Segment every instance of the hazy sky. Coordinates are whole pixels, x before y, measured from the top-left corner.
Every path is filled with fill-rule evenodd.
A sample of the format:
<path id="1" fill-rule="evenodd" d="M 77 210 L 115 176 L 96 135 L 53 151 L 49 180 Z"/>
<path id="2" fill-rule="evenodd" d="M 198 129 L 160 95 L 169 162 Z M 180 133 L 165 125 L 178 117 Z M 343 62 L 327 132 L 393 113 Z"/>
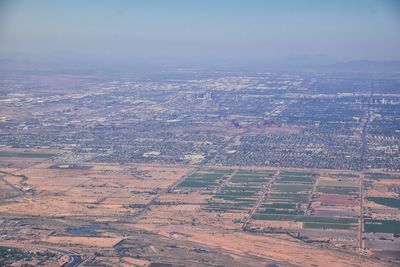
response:
<path id="1" fill-rule="evenodd" d="M 107 64 L 125 64 L 130 62 L 157 63 L 198 63 L 217 62 L 224 63 L 259 62 L 303 55 L 325 55 L 342 60 L 364 59 L 379 60 L 400 60 L 400 1 L 378 0 L 339 0 L 329 1 L 249 0 L 195 0 L 91 1 L 56 0 L 42 1 L 0 0 L 0 58 L 25 57 L 35 59 L 77 62 L 97 62 Z"/>

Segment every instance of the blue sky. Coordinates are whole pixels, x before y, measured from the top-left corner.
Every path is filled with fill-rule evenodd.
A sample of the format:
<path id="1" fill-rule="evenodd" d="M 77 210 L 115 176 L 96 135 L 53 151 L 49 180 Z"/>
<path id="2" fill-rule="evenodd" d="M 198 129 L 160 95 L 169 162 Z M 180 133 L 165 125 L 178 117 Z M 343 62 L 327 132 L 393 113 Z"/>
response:
<path id="1" fill-rule="evenodd" d="M 113 64 L 125 64 L 130 62 L 163 64 L 172 62 L 176 64 L 204 64 L 215 62 L 238 64 L 252 62 L 274 61 L 282 59 L 307 55 L 324 55 L 341 60 L 400 60 L 400 1 L 392 0 L 345 0 L 325 1 L 307 0 L 301 1 L 287 0 L 265 1 L 249 0 L 195 0 L 90 1 L 0 0 L 0 58 L 25 57 L 34 59 L 77 62 L 88 61 Z"/>

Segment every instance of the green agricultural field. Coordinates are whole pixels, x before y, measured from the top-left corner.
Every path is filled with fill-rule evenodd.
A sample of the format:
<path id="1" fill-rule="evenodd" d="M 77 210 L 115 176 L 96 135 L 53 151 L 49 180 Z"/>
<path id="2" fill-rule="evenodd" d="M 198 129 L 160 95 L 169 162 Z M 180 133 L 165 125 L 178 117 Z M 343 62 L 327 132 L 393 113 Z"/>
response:
<path id="1" fill-rule="evenodd" d="M 229 192 L 225 192 L 218 194 L 214 195 L 216 196 L 218 195 L 222 195 L 239 196 L 244 196 L 246 197 L 251 196 L 255 196 L 257 195 L 257 191 L 227 191 Z"/>
<path id="2" fill-rule="evenodd" d="M 290 203 L 273 203 L 269 204 L 263 204 L 262 203 L 261 208 L 270 208 L 287 209 L 294 209 L 296 208 L 296 204 Z"/>
<path id="3" fill-rule="evenodd" d="M 382 220 L 366 219 L 364 225 L 365 232 L 374 232 L 385 233 L 400 234 L 400 221 L 392 220 Z"/>
<path id="4" fill-rule="evenodd" d="M 252 218 L 256 220 L 264 220 L 281 221 L 295 221 L 296 218 L 299 218 L 299 216 L 295 216 L 275 215 L 262 215 L 254 214 Z"/>
<path id="5" fill-rule="evenodd" d="M 400 176 L 393 175 L 382 173 L 367 173 L 365 176 L 365 178 L 370 179 L 400 179 Z"/>
<path id="6" fill-rule="evenodd" d="M 304 183 L 308 184 L 312 184 L 314 183 L 314 179 L 312 177 L 300 176 L 280 176 L 278 179 L 280 183 L 286 182 L 288 183 L 297 182 L 295 183 L 300 183 L 304 184 Z"/>
<path id="7" fill-rule="evenodd" d="M 258 177 L 256 176 L 252 176 L 234 175 L 230 180 L 231 183 L 261 183 L 268 182 L 269 180 L 269 178 L 265 178 L 262 176 Z"/>
<path id="8" fill-rule="evenodd" d="M 263 176 L 267 175 L 271 175 L 275 172 L 272 171 L 264 170 L 237 170 L 236 174 L 239 175 L 259 175 Z"/>
<path id="9" fill-rule="evenodd" d="M 268 195 L 268 201 L 277 202 L 295 202 L 307 203 L 309 200 L 309 195 L 307 194 L 291 194 L 277 193 L 273 193 Z"/>
<path id="10" fill-rule="evenodd" d="M 261 190 L 260 186 L 252 187 L 253 186 L 248 186 L 244 185 L 246 186 L 227 186 L 223 187 L 223 190 L 228 191 L 250 191 L 257 192 Z"/>
<path id="11" fill-rule="evenodd" d="M 319 192 L 327 194 L 336 194 L 345 195 L 354 194 L 359 192 L 359 189 L 354 187 L 318 187 L 317 190 Z"/>
<path id="12" fill-rule="evenodd" d="M 221 179 L 224 175 L 225 174 L 215 173 L 208 173 L 198 172 L 194 174 L 187 178 L 189 179 L 193 178 L 194 179 L 211 180 L 216 180 Z"/>
<path id="13" fill-rule="evenodd" d="M 288 171 L 284 171 L 280 173 L 280 176 L 312 176 L 315 174 L 311 173 L 304 172 Z"/>
<path id="14" fill-rule="evenodd" d="M 197 172 L 196 172 L 190 176 L 178 185 L 178 187 L 204 188 L 213 187 L 218 185 L 218 181 L 223 178 L 224 174 L 220 173 Z"/>
<path id="15" fill-rule="evenodd" d="M 248 179 L 255 178 L 269 180 L 270 178 L 265 175 L 255 174 L 247 174 L 249 175 L 243 174 L 236 174 L 232 177 L 239 178 Z"/>
<path id="16" fill-rule="evenodd" d="M 256 201 L 256 198 L 248 197 L 242 197 L 229 195 L 217 194 L 213 196 L 216 198 L 221 199 L 222 199 L 230 201 L 245 201 L 252 200 Z"/>
<path id="17" fill-rule="evenodd" d="M 273 189 L 277 191 L 284 192 L 298 192 L 307 191 L 311 189 L 312 189 L 312 185 L 296 184 L 290 184 L 292 185 L 284 184 L 275 184 L 274 186 L 273 184 Z"/>
<path id="18" fill-rule="evenodd" d="M 259 209 L 256 214 L 278 214 L 295 215 L 299 215 L 304 213 L 305 212 L 301 211 L 290 209 Z"/>
<path id="19" fill-rule="evenodd" d="M 358 219 L 352 218 L 327 217 L 308 216 L 304 216 L 282 215 L 257 215 L 257 214 L 253 216 L 253 219 L 264 220 L 290 221 L 307 222 L 322 223 L 343 224 L 353 224 L 358 222 Z"/>
<path id="20" fill-rule="evenodd" d="M 330 173 L 327 175 L 331 176 L 340 177 L 344 177 L 355 178 L 359 177 L 358 175 L 347 173 L 340 173 L 336 174 Z"/>
<path id="21" fill-rule="evenodd" d="M 9 157 L 28 158 L 50 158 L 56 155 L 57 154 L 43 153 L 30 153 L 20 152 L 16 152 L 0 151 L 0 157 Z"/>
<path id="22" fill-rule="evenodd" d="M 367 200 L 370 201 L 374 202 L 378 204 L 394 208 L 399 208 L 400 210 L 400 199 L 395 198 L 383 197 L 367 197 Z"/>

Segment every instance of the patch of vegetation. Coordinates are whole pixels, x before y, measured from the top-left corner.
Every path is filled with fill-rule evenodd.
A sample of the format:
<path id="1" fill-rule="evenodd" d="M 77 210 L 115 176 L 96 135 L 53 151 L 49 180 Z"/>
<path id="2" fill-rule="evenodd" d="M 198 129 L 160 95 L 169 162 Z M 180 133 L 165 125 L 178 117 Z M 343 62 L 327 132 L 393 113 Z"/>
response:
<path id="1" fill-rule="evenodd" d="M 298 210 L 290 209 L 261 209 L 257 211 L 257 214 L 279 214 L 296 215 L 302 214 L 304 213 Z"/>
<path id="2" fill-rule="evenodd" d="M 257 214 L 253 216 L 253 219 L 264 220 L 290 221 L 307 222 L 324 223 L 353 224 L 358 222 L 358 220 L 354 218 L 350 218 L 328 217 L 306 216 L 281 215 L 257 215 Z"/>
<path id="3" fill-rule="evenodd" d="M 54 259 L 57 255 L 53 253 L 49 252 L 29 252 L 13 247 L 8 247 L 0 246 L 0 266 L 10 266 L 17 261 L 23 260 L 27 261 L 31 261 L 36 258 L 39 262 L 43 263 L 49 260 L 50 260 Z"/>
<path id="4" fill-rule="evenodd" d="M 374 202 L 378 204 L 394 208 L 399 208 L 400 210 L 400 199 L 385 197 L 367 197 L 367 200 L 370 201 Z"/>
<path id="5" fill-rule="evenodd" d="M 312 184 L 314 183 L 314 179 L 312 177 L 302 176 L 281 176 L 278 178 L 280 183 L 286 182 L 291 183 L 289 182 L 294 182 L 308 184 Z"/>
<path id="6" fill-rule="evenodd" d="M 281 192 L 299 192 L 306 191 L 312 189 L 312 184 L 308 185 L 300 184 L 293 184 L 289 185 L 285 184 L 275 184 L 273 187 L 273 189 Z"/>
<path id="7" fill-rule="evenodd" d="M 67 170 L 71 169 L 76 170 L 88 170 L 93 168 L 93 166 L 80 165 L 74 164 L 59 164 L 51 166 L 50 165 L 49 169 L 63 169 Z"/>
<path id="8" fill-rule="evenodd" d="M 180 187 L 186 187 L 201 188 L 205 188 L 213 184 L 214 183 L 208 183 L 200 181 L 186 180 L 182 182 L 177 186 Z"/>
<path id="9" fill-rule="evenodd" d="M 288 193 L 290 194 L 278 193 L 273 193 L 271 194 L 270 194 L 268 199 L 269 201 L 278 202 L 292 202 L 299 203 L 297 202 L 303 203 L 307 203 L 309 200 L 309 195 L 305 194 L 300 194 L 292 193 L 294 194 Z"/>
<path id="10" fill-rule="evenodd" d="M 194 174 L 193 174 L 186 179 L 177 186 L 179 187 L 200 188 L 207 188 L 212 187 L 218 185 L 218 181 L 225 175 L 221 173 L 212 173 L 198 172 Z"/>
<path id="11" fill-rule="evenodd" d="M 360 176 L 348 173 L 341 173 L 335 174 L 329 173 L 328 175 L 332 176 L 341 177 L 353 177 L 355 178 Z"/>
<path id="12" fill-rule="evenodd" d="M 284 171 L 280 173 L 280 176 L 313 176 L 316 174 L 306 172 L 302 172 L 290 171 Z"/>
<path id="13" fill-rule="evenodd" d="M 269 181 L 269 178 L 264 176 L 245 175 L 235 175 L 229 180 L 233 183 L 263 183 Z"/>
<path id="14" fill-rule="evenodd" d="M 222 199 L 232 201 L 246 201 L 252 198 L 244 198 L 239 196 L 229 195 L 217 194 L 213 197 L 220 199 Z M 255 201 L 256 199 L 257 198 L 252 199 Z"/>
<path id="15" fill-rule="evenodd" d="M 222 190 L 229 191 L 251 191 L 256 192 L 260 191 L 260 187 L 259 186 L 255 187 L 247 186 L 240 187 L 242 186 L 226 186 L 222 188 L 224 189 Z"/>
<path id="16" fill-rule="evenodd" d="M 334 187 L 324 186 L 322 187 L 318 187 L 317 191 L 322 193 L 329 194 L 350 195 L 349 194 L 359 193 L 358 192 L 358 188 L 350 187 Z"/>
<path id="17" fill-rule="evenodd" d="M 294 209 L 296 208 L 296 204 L 292 203 L 273 203 L 269 204 L 262 204 L 261 207 L 264 208 L 271 208 L 288 209 Z"/>
<path id="18" fill-rule="evenodd" d="M 365 177 L 365 178 L 372 179 L 400 179 L 400 176 L 390 175 L 392 174 L 380 173 L 367 173 Z"/>
<path id="19" fill-rule="evenodd" d="M 364 224 L 365 233 L 366 232 L 374 232 L 385 233 L 400 234 L 400 221 L 392 220 L 381 220 L 369 219 L 365 219 Z"/>
<path id="20" fill-rule="evenodd" d="M 236 174 L 240 175 L 244 174 L 242 175 L 250 175 L 254 174 L 263 175 L 261 176 L 266 175 L 271 175 L 275 172 L 271 171 L 265 170 L 237 170 Z"/>
<path id="21" fill-rule="evenodd" d="M 217 194 L 214 196 L 222 195 L 239 196 L 253 196 L 257 195 L 257 191 L 225 191 L 227 192 Z"/>
<path id="22" fill-rule="evenodd" d="M 0 151 L 0 157 L 10 157 L 29 158 L 50 158 L 56 155 L 57 154 L 43 153 L 30 153 L 20 152 L 16 152 Z"/>

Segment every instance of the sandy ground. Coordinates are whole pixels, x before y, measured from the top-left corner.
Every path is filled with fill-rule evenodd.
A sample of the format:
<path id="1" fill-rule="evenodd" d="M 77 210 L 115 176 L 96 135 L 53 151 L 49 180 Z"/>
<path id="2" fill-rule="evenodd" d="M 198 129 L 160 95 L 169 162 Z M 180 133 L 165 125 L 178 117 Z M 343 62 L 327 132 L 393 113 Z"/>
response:
<path id="1" fill-rule="evenodd" d="M 286 262 L 297 265 L 304 266 L 386 266 L 383 263 L 365 259 L 356 256 L 333 250 L 324 249 L 302 243 L 299 241 L 294 241 L 283 236 L 275 237 L 255 235 L 242 232 L 224 232 L 186 226 L 157 225 L 145 224 L 135 224 L 135 227 L 155 232 L 161 235 L 177 239 L 176 234 L 179 233 L 179 238 L 185 237 L 189 240 L 216 248 L 222 248 L 237 253 L 241 253 L 255 255 L 282 262 Z"/>
<path id="2" fill-rule="evenodd" d="M 0 203 L 0 213 L 18 216 L 39 216 L 44 217 L 65 216 L 66 220 L 78 218 L 93 222 L 130 222 L 130 230 L 135 227 L 153 232 L 177 241 L 186 240 L 196 242 L 214 248 L 230 251 L 235 255 L 249 256 L 253 255 L 279 262 L 284 262 L 301 266 L 384 266 L 385 262 L 376 262 L 371 259 L 366 259 L 350 253 L 309 245 L 284 235 L 257 235 L 241 231 L 241 224 L 238 220 L 246 216 L 246 211 L 220 213 L 207 211 L 201 208 L 211 196 L 200 192 L 181 193 L 178 188 L 169 193 L 164 191 L 192 170 L 193 166 L 145 164 L 130 164 L 124 165 L 93 163 L 83 163 L 78 165 L 90 166 L 90 169 L 63 169 L 51 168 L 55 163 L 45 162 L 33 162 L 16 159 L 10 161 L 10 167 L 0 167 L 1 171 L 11 171 L 17 175 L 23 175 L 28 178 L 22 183 L 20 178 L 8 175 L 4 177 L 16 187 L 29 188 L 22 195 Z M 28 242 L 39 242 L 48 246 L 68 248 L 110 248 L 121 240 L 119 236 L 103 237 L 89 237 L 67 236 L 61 230 L 55 235 L 48 236 L 47 232 L 37 230 L 38 235 Z M 318 208 L 323 197 L 326 197 L 325 202 L 333 202 L 335 208 L 347 210 L 355 207 L 359 203 L 344 196 L 322 195 L 313 202 L 313 207 Z M 292 229 L 301 229 L 302 223 L 275 221 L 262 221 L 254 220 L 248 225 L 259 227 L 280 227 Z M 400 184 L 398 181 L 374 181 L 372 187 L 368 189 L 368 195 L 381 196 L 390 186 Z M 135 259 L 111 257 L 110 262 L 115 265 L 127 266 L 148 264 Z M 132 220 L 137 212 L 144 210 L 142 206 L 158 196 L 159 192 L 164 192 L 151 207 L 136 220 Z M 276 168 L 260 168 L 247 167 L 239 169 L 266 170 L 276 170 Z M 17 170 L 19 164 L 30 167 Z M 29 231 L 20 230 L 21 234 L 29 235 Z M 325 180 L 338 181 L 325 175 Z M 375 207 L 370 202 L 366 202 L 369 207 Z M 220 168 L 210 166 L 206 168 Z M 301 169 L 287 169 L 293 171 Z M 306 170 L 315 172 L 318 170 Z M 338 204 L 350 204 L 345 206 Z"/>
<path id="3" fill-rule="evenodd" d="M 69 236 L 49 236 L 40 240 L 41 242 L 48 243 L 56 244 L 75 245 L 82 245 L 92 247 L 110 248 L 122 240 L 122 238 L 118 237 L 91 237 Z"/>

